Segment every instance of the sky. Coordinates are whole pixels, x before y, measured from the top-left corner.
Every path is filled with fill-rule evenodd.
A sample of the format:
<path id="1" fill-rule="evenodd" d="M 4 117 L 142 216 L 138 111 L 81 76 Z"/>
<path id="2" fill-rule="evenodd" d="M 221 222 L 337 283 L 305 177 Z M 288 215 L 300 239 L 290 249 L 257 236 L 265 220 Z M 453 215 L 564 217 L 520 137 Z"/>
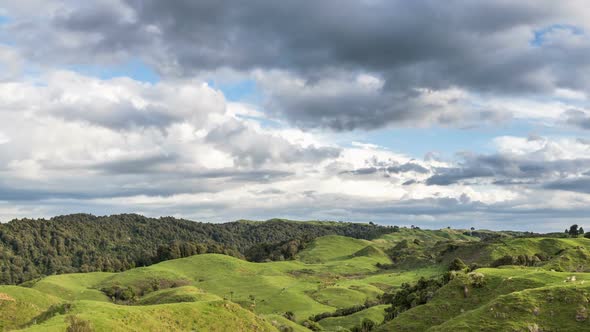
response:
<path id="1" fill-rule="evenodd" d="M 35 218 L 82 212 L 99 215 L 137 213 L 155 217 L 172 216 L 211 222 L 280 217 L 302 220 L 370 221 L 386 225 L 416 225 L 427 228 L 466 227 L 560 232 L 574 222 L 581 225 L 590 220 L 590 12 L 586 0 L 488 0 L 484 1 L 384 0 L 252 0 L 159 1 L 155 0 L 0 0 L 0 222 L 23 217 Z"/>

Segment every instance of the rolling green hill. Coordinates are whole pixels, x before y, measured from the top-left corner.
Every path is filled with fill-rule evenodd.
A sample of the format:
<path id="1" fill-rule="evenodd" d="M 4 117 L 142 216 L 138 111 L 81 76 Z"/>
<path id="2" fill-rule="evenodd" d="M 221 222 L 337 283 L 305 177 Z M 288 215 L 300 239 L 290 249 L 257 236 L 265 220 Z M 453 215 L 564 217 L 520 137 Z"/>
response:
<path id="1" fill-rule="evenodd" d="M 309 247 L 299 254 L 304 259 L 278 262 L 254 263 L 226 255 L 214 254 L 196 255 L 117 273 L 84 273 L 49 276 L 33 282 L 26 283 L 26 287 L 10 286 L 10 294 L 23 290 L 23 294 L 34 292 L 54 300 L 45 304 L 29 314 L 25 313 L 13 324 L 5 328 L 27 327 L 31 330 L 60 330 L 67 326 L 66 317 L 73 316 L 90 323 L 98 330 L 122 329 L 125 325 L 133 325 L 139 330 L 157 330 L 157 321 L 162 321 L 160 329 L 177 330 L 207 327 L 207 330 L 254 330 L 277 329 L 272 323 L 287 326 L 281 316 L 287 312 L 293 312 L 299 324 L 310 316 L 324 312 L 330 312 L 370 300 L 374 300 L 383 293 L 381 289 L 372 285 L 372 278 L 365 282 L 363 276 L 373 278 L 380 272 L 375 263 L 390 263 L 386 254 L 375 248 L 373 242 L 338 236 L 326 236 L 315 240 Z M 54 304 L 67 304 L 67 312 L 52 314 Z M 209 313 L 198 320 L 188 320 L 183 316 L 192 316 L 202 311 Z M 336 281 L 354 280 L 355 284 L 335 286 Z M 117 291 L 134 294 L 128 297 L 118 295 Z M 218 317 L 220 322 L 235 325 L 216 325 L 218 321 L 213 317 Z M 33 318 L 47 313 L 42 321 Z M 157 312 L 159 319 L 148 318 Z M 373 316 L 376 309 L 370 308 Z M 15 308 L 12 314 L 17 315 Z"/>
<path id="2" fill-rule="evenodd" d="M 18 285 L 0 285 L 0 330 L 49 331 L 169 331 L 471 331 L 590 331 L 588 316 L 590 296 L 589 239 L 533 236 L 525 237 L 519 233 L 483 231 L 473 233 L 459 230 L 427 230 L 390 227 L 390 232 L 370 239 L 362 239 L 333 234 L 256 247 L 256 254 L 273 254 L 297 246 L 290 259 L 256 262 L 220 253 L 204 253 L 115 272 L 66 273 L 37 278 Z M 458 257 L 471 267 L 449 272 L 449 263 Z M 264 223 L 239 220 L 238 225 L 261 227 Z M 327 223 L 332 227 L 342 227 L 340 223 Z"/>

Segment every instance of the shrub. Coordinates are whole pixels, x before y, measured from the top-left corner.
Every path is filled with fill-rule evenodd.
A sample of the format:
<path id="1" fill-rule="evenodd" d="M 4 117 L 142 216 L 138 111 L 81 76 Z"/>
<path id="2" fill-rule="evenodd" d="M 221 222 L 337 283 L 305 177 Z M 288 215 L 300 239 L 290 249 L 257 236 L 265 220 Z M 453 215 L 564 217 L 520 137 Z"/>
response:
<path id="1" fill-rule="evenodd" d="M 405 283 L 401 285 L 401 288 L 391 295 L 387 293 L 383 295 L 383 302 L 391 304 L 391 307 L 386 309 L 387 314 L 385 320 L 390 320 L 396 317 L 400 313 L 418 305 L 424 304 L 431 300 L 437 290 L 441 287 L 448 281 L 443 278 L 438 278 L 426 279 L 421 277 L 416 284 L 412 285 Z"/>
<path id="2" fill-rule="evenodd" d="M 461 259 L 457 257 L 450 263 L 449 268 L 450 271 L 459 271 L 463 270 L 467 268 L 467 266 Z"/>
<path id="3" fill-rule="evenodd" d="M 90 322 L 85 320 L 83 320 L 75 316 L 69 316 L 66 318 L 66 322 L 70 325 L 66 328 L 66 332 L 93 332 L 94 330 Z"/>
<path id="4" fill-rule="evenodd" d="M 369 332 L 373 330 L 376 325 L 373 321 L 367 318 L 364 318 L 360 326 L 352 328 L 351 332 Z"/>
<path id="5" fill-rule="evenodd" d="M 112 286 L 101 289 L 102 292 L 114 301 L 129 302 L 135 300 L 136 296 L 134 289 L 131 287 L 125 287 L 118 285 L 112 285 Z"/>
<path id="6" fill-rule="evenodd" d="M 485 283 L 484 274 L 477 272 L 472 272 L 468 274 L 468 278 L 471 285 L 478 288 L 483 287 L 483 286 Z"/>
<path id="7" fill-rule="evenodd" d="M 302 325 L 310 330 L 315 331 L 321 331 L 322 329 L 320 325 L 315 322 L 310 320 L 307 320 L 303 322 Z"/>
<path id="8" fill-rule="evenodd" d="M 295 315 L 292 311 L 288 311 L 284 313 L 283 316 L 288 319 L 292 321 L 296 321 L 296 319 Z"/>
<path id="9" fill-rule="evenodd" d="M 491 265 L 492 267 L 496 267 L 506 265 L 514 265 L 516 264 L 516 260 L 513 256 L 507 255 L 504 256 L 494 261 Z"/>

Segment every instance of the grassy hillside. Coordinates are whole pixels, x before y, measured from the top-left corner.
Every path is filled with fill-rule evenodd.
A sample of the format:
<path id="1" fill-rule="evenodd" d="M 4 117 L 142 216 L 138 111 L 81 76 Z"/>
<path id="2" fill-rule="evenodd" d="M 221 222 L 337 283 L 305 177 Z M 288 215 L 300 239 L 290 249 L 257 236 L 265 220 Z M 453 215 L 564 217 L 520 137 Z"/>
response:
<path id="1" fill-rule="evenodd" d="M 95 330 L 100 331 L 189 331 L 193 330 L 218 331 L 277 331 L 270 322 L 235 304 L 228 301 L 206 301 L 143 306 L 126 306 L 94 301 L 76 301 L 67 315 L 72 315 L 82 320 L 89 321 Z M 29 327 L 24 331 L 64 331 L 68 325 L 64 315 L 58 315 L 42 323 Z"/>
<path id="2" fill-rule="evenodd" d="M 590 273 L 586 273 L 590 240 L 582 238 L 514 238 L 507 232 L 497 235 L 487 230 L 481 238 L 468 235 L 467 231 L 445 229 L 436 231 L 401 228 L 371 240 L 332 235 L 313 238 L 289 260 L 256 263 L 223 254 L 200 254 L 118 272 L 97 272 L 54 275 L 29 281 L 19 286 L 0 286 L 0 330 L 61 331 L 72 325 L 88 326 L 93 331 L 271 331 L 351 331 L 370 319 L 375 325 L 374 331 L 470 331 L 480 327 L 487 331 L 531 331 L 586 330 L 589 324 L 586 315 L 590 293 Z M 429 279 L 440 280 L 447 273 L 450 261 L 459 257 L 474 269 L 454 272 L 426 293 L 406 293 L 410 306 L 390 317 L 391 302 L 395 294 L 413 289 L 412 285 L 429 284 Z M 244 225 L 261 225 L 257 222 L 240 221 Z M 502 266 L 505 261 L 513 265 Z"/>
<path id="3" fill-rule="evenodd" d="M 324 329 L 330 331 L 335 331 L 348 329 L 351 327 L 356 327 L 361 325 L 363 319 L 370 319 L 374 322 L 382 322 L 384 318 L 386 305 L 379 305 L 355 313 L 353 314 L 341 317 L 333 317 L 324 319 L 319 321 L 320 326 Z"/>
<path id="4" fill-rule="evenodd" d="M 466 274 L 460 274 L 437 292 L 431 301 L 424 305 L 418 306 L 402 313 L 393 320 L 381 327 L 380 331 L 424 331 L 444 323 L 452 321 L 474 310 L 478 310 L 500 297 L 510 294 L 516 294 L 526 290 L 542 289 L 549 286 L 576 285 L 582 285 L 590 281 L 590 274 L 582 273 L 553 272 L 535 268 L 513 267 L 503 268 L 482 268 L 475 271 L 483 275 L 485 282 L 480 288 L 473 285 Z M 568 282 L 573 275 L 576 281 Z M 467 286 L 467 293 L 464 292 Z"/>
<path id="5" fill-rule="evenodd" d="M 13 329 L 33 321 L 53 306 L 55 306 L 63 302 L 63 300 L 36 290 L 17 286 L 0 286 L 0 331 Z"/>
<path id="6" fill-rule="evenodd" d="M 254 330 L 274 330 L 297 324 L 297 330 L 306 330 L 299 324 L 311 316 L 363 303 L 367 300 L 376 300 L 384 291 L 372 284 L 381 273 L 376 264 L 390 262 L 388 256 L 372 242 L 339 236 L 326 236 L 315 240 L 311 245 L 300 253 L 301 259 L 281 262 L 254 263 L 226 255 L 214 254 L 196 255 L 117 273 L 84 273 L 50 276 L 26 284 L 31 288 L 11 286 L 11 292 L 26 294 L 32 292 L 54 300 L 30 313 L 20 314 L 19 321 L 5 328 L 27 327 L 31 330 L 63 330 L 68 324 L 67 317 L 74 316 L 81 320 L 90 322 L 96 330 L 125 329 L 124 326 L 133 326 L 133 330 L 188 330 L 192 329 L 249 331 Z M 134 295 L 123 299 L 107 296 L 108 290 L 122 290 Z M 51 304 L 67 303 L 67 312 L 49 313 Z M 372 317 L 381 316 L 385 313 L 380 306 L 366 310 Z M 355 316 L 341 319 L 345 324 L 356 324 L 361 312 Z M 287 320 L 282 316 L 287 312 L 292 312 L 297 323 Z M 48 311 L 42 322 L 32 319 Z"/>
<path id="7" fill-rule="evenodd" d="M 590 292 L 590 285 L 571 285 L 563 286 L 559 285 L 526 290 L 501 296 L 481 307 L 458 316 L 438 326 L 429 329 L 429 331 L 472 331 L 475 325 L 479 331 L 498 331 L 502 330 L 523 331 L 590 331 L 590 325 L 588 318 L 588 296 Z"/>

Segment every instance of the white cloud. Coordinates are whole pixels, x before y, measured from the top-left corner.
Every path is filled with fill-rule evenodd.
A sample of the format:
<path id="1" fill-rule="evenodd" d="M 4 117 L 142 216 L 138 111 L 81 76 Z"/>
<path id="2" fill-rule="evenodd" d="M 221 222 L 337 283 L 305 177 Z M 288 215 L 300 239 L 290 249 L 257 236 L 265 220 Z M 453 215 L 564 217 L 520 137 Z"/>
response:
<path id="1" fill-rule="evenodd" d="M 242 218 L 286 217 L 367 220 L 398 223 L 472 223 L 475 219 L 501 229 L 505 220 L 530 225 L 556 217 L 576 221 L 588 211 L 590 193 L 583 185 L 589 181 L 590 143 L 566 130 L 588 128 L 588 102 L 587 55 L 589 40 L 583 32 L 590 20 L 582 0 L 558 6 L 549 1 L 491 2 L 462 10 L 429 2 L 406 8 L 393 1 L 343 5 L 329 1 L 321 5 L 338 7 L 355 28 L 350 30 L 338 19 L 319 17 L 300 5 L 288 12 L 289 21 L 281 20 L 282 11 L 266 13 L 269 8 L 218 3 L 210 8 L 188 7 L 180 15 L 173 3 L 144 1 L 141 9 L 132 2 L 112 0 L 84 3 L 69 1 L 6 0 L 0 7 L 11 20 L 0 27 L 0 62 L 0 218 L 45 216 L 73 212 L 141 212 L 153 215 L 174 215 L 214 221 Z M 555 137 L 513 134 L 490 139 L 491 154 L 473 150 L 445 160 L 431 154 L 421 160 L 369 140 L 363 134 L 375 128 L 458 127 L 481 126 L 502 135 L 513 130 L 500 128 L 514 119 L 530 126 L 548 125 L 558 132 Z M 102 79 L 86 76 L 64 67 L 117 65 L 137 58 L 158 72 L 161 82 L 150 84 L 127 78 Z M 194 18 L 215 7 L 223 18 L 230 6 L 239 17 L 269 16 L 283 23 L 268 31 L 249 20 L 225 25 Z M 217 87 L 243 83 L 255 85 L 255 97 L 247 102 L 228 102 Z M 461 24 L 405 20 L 417 7 L 436 12 L 441 21 Z M 290 25 L 299 14 L 307 19 L 309 32 Z M 411 133 L 399 151 L 413 152 Z M 562 20 L 576 28 L 547 29 Z M 417 23 L 423 28 L 419 36 L 407 36 Z M 542 44 L 530 42 L 542 30 Z"/>

